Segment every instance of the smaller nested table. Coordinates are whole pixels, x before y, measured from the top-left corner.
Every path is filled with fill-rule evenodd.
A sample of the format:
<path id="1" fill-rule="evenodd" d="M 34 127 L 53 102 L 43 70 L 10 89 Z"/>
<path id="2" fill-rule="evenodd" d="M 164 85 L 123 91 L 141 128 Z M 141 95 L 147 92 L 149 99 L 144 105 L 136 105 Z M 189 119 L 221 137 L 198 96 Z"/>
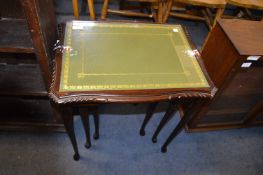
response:
<path id="1" fill-rule="evenodd" d="M 105 23 L 77 21 L 73 21 L 66 24 L 63 50 L 56 53 L 56 63 L 53 80 L 49 95 L 57 108 L 63 119 L 68 134 L 72 142 L 75 152 L 74 159 L 78 161 L 79 155 L 73 127 L 73 120 L 72 109 L 75 107 L 82 109 L 87 106 L 109 103 L 152 103 L 162 101 L 180 102 L 181 100 L 186 99 L 192 100 L 209 98 L 213 96 L 214 87 L 202 65 L 197 51 L 193 49 L 190 45 L 182 27 L 178 25 L 165 25 L 149 24 L 127 23 Z M 189 117 L 185 116 L 179 125 L 181 130 Z"/>

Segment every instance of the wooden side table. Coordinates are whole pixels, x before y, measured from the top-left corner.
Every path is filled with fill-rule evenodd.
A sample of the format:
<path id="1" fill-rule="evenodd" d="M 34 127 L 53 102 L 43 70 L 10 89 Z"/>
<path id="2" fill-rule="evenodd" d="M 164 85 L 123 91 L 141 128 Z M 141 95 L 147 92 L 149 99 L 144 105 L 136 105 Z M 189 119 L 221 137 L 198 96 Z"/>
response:
<path id="1" fill-rule="evenodd" d="M 78 161 L 79 155 L 73 125 L 72 107 L 82 108 L 86 106 L 113 103 L 153 103 L 161 101 L 176 101 L 196 99 L 205 99 L 213 96 L 214 86 L 205 72 L 196 52 L 191 47 L 182 27 L 178 25 L 165 25 L 149 24 L 127 23 L 106 23 L 77 21 L 73 21 L 66 24 L 64 45 L 62 51 L 56 53 L 56 65 L 53 77 L 53 81 L 49 94 L 62 117 L 75 152 L 74 159 Z M 185 117 L 179 125 L 181 130 L 188 118 Z"/>

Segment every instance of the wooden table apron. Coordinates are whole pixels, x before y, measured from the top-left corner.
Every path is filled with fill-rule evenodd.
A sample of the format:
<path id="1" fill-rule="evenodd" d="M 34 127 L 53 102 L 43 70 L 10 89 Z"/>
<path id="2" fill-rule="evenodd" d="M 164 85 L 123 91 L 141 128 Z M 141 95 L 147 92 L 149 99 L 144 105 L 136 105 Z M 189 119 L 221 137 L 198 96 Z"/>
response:
<path id="1" fill-rule="evenodd" d="M 53 77 L 49 95 L 53 102 L 54 106 L 56 106 L 64 121 L 67 132 L 70 138 L 74 148 L 75 154 L 74 158 L 77 160 L 79 156 L 77 145 L 75 137 L 73 125 L 72 107 L 80 107 L 87 106 L 93 104 L 121 103 L 151 103 L 164 101 L 168 101 L 173 102 L 179 99 L 199 99 L 204 99 L 211 98 L 216 91 L 216 89 L 210 79 L 200 59 L 199 52 L 195 51 L 195 57 L 208 84 L 208 87 L 182 88 L 145 89 L 117 90 L 106 90 L 72 91 L 60 91 L 62 60 L 63 54 L 57 50 L 55 62 L 55 67 L 53 73 Z M 186 114 L 178 125 L 176 132 L 172 136 L 168 138 L 169 142 L 180 132 L 190 117 Z M 192 50 L 196 50 L 192 43 L 189 37 L 188 33 L 184 33 L 187 37 L 187 39 L 190 45 Z M 189 110 L 196 108 L 196 105 L 193 105 Z M 138 26 L 141 24 L 135 24 Z"/>

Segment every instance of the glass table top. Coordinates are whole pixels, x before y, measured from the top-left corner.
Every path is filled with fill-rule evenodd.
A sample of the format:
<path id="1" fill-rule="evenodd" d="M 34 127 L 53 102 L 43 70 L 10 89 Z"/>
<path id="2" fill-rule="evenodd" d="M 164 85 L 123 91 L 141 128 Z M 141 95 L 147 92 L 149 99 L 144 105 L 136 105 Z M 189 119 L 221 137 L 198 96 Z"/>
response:
<path id="1" fill-rule="evenodd" d="M 103 23 L 83 21 L 71 21 L 66 24 L 62 62 L 62 67 L 60 81 L 60 92 L 71 91 L 85 91 L 108 90 L 133 90 L 183 88 L 203 88 L 210 87 L 189 44 L 181 26 L 177 25 L 141 24 L 135 23 Z"/>

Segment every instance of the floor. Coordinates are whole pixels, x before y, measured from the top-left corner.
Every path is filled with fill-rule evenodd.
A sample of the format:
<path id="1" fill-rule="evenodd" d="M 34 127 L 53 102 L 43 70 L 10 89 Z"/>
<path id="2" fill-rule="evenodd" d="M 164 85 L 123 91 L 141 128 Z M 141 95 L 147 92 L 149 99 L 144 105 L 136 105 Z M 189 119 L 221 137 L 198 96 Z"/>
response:
<path id="1" fill-rule="evenodd" d="M 109 105 L 101 107 L 101 132 L 100 139 L 96 141 L 92 140 L 92 147 L 87 150 L 84 146 L 85 141 L 84 131 L 78 116 L 75 117 L 75 125 L 81 158 L 78 162 L 73 160 L 73 151 L 69 140 L 66 134 L 62 133 L 30 133 L 0 132 L 0 175 L 47 175 L 51 174 L 62 175 L 82 174 L 97 175 L 120 175 L 124 174 L 131 175 L 169 175 L 173 174 L 184 175 L 232 175 L 236 174 L 241 175 L 258 175 L 263 174 L 263 128 L 240 129 L 214 132 L 196 133 L 189 134 L 184 132 L 180 134 L 168 148 L 168 152 L 165 154 L 161 153 L 160 148 L 164 140 L 175 125 L 178 119 L 176 114 L 161 133 L 156 144 L 151 143 L 151 137 L 160 119 L 167 104 L 161 104 L 153 119 L 146 128 L 146 136 L 141 137 L 138 132 L 144 116 L 147 105 Z"/>
<path id="2" fill-rule="evenodd" d="M 184 175 L 232 175 L 236 174 L 241 175 L 258 175 L 263 174 L 263 128 L 256 128 L 197 133 L 193 133 L 189 134 L 184 132 L 179 135 L 168 148 L 168 152 L 165 154 L 161 153 L 160 148 L 162 144 L 178 121 L 177 113 L 161 133 L 156 144 L 151 143 L 151 137 L 167 106 L 167 103 L 162 103 L 146 129 L 146 136 L 143 137 L 139 136 L 139 129 L 142 122 L 147 105 L 105 105 L 100 108 L 101 115 L 100 124 L 100 139 L 96 141 L 92 140 L 92 147 L 87 150 L 84 146 L 85 139 L 84 132 L 79 116 L 75 116 L 75 125 L 77 138 L 81 155 L 81 159 L 77 162 L 72 159 L 73 151 L 69 139 L 65 133 L 34 133 L 12 132 L 0 132 L 0 175 L 47 175 L 51 174 L 62 175 L 82 174 L 97 175 L 101 175 L 105 174 L 110 175 L 135 175 L 169 175 L 173 174 Z M 188 22 L 177 20 L 170 20 L 171 23 L 179 23 L 185 26 L 189 32 L 195 44 L 200 49 L 208 31 L 206 27 L 203 23 L 193 22 Z M 66 21 L 74 18 L 68 13 L 63 14 L 58 12 L 57 16 L 59 22 Z M 82 19 L 87 19 L 85 15 Z"/>

